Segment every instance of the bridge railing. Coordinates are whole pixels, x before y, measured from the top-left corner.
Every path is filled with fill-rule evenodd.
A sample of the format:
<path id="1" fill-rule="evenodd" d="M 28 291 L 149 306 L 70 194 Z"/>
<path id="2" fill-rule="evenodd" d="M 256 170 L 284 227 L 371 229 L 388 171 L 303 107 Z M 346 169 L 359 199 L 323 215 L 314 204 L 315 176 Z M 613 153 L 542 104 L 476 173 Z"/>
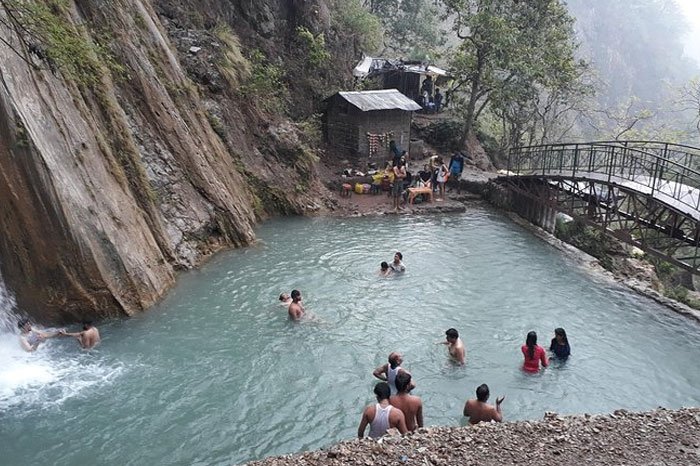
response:
<path id="1" fill-rule="evenodd" d="M 646 147 L 642 146 L 643 141 L 631 141 L 627 143 L 619 141 L 576 144 L 557 144 L 538 146 L 528 146 L 511 149 L 508 160 L 508 172 L 515 175 L 524 176 L 563 177 L 574 179 L 586 179 L 621 185 L 649 194 L 678 208 L 687 207 L 696 212 L 700 210 L 700 173 L 696 167 L 700 164 L 700 149 L 666 143 L 648 142 Z"/>

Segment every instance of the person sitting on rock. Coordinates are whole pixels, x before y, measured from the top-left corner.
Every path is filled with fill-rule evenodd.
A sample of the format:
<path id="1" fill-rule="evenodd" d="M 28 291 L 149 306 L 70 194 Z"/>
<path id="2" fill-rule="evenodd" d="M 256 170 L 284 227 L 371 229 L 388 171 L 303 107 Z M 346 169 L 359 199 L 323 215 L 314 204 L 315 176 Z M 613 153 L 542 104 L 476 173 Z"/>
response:
<path id="1" fill-rule="evenodd" d="M 380 382 L 375 385 L 374 391 L 377 400 L 377 404 L 371 404 L 365 407 L 358 430 L 358 438 L 363 438 L 368 424 L 370 427 L 369 436 L 376 439 L 386 434 L 389 428 L 396 428 L 402 435 L 407 432 L 406 424 L 404 415 L 400 409 L 395 408 L 389 403 L 390 393 L 390 389 L 388 383 L 384 382 Z"/>
<path id="2" fill-rule="evenodd" d="M 483 421 L 488 422 L 493 421 L 498 422 L 502 422 L 502 414 L 501 405 L 505 398 L 505 396 L 497 398 L 495 407 L 487 403 L 490 393 L 489 388 L 487 384 L 483 384 L 476 388 L 476 399 L 469 399 L 465 404 L 463 411 L 463 415 L 469 418 L 470 424 L 476 424 Z"/>

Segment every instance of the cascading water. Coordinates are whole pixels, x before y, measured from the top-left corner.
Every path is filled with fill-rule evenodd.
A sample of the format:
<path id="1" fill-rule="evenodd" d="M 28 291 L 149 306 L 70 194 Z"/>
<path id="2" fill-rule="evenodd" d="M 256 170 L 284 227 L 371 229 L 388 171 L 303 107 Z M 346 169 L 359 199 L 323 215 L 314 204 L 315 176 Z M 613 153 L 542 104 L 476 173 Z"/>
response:
<path id="1" fill-rule="evenodd" d="M 75 395 L 85 388 L 106 382 L 115 374 L 119 373 L 120 367 L 109 367 L 102 363 L 97 353 L 88 354 L 77 349 L 77 344 L 69 338 L 52 339 L 42 343 L 37 351 L 30 353 L 24 351 L 20 345 L 18 339 L 16 303 L 0 276 L 0 415 L 4 411 L 20 405 L 26 406 L 28 412 L 44 409 L 49 405 L 55 405 Z"/>

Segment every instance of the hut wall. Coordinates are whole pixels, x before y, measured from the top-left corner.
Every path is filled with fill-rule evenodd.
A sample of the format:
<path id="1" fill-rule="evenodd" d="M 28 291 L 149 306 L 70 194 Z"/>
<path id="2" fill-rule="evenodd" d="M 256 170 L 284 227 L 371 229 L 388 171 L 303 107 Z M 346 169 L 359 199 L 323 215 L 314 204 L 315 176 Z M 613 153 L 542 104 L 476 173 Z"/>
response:
<path id="1" fill-rule="evenodd" d="M 358 119 L 362 117 L 362 113 L 356 108 L 343 99 L 337 97 L 331 101 L 326 113 L 325 122 L 325 133 L 327 142 L 337 148 L 350 154 L 356 154 L 358 147 Z"/>
<path id="2" fill-rule="evenodd" d="M 358 155 L 366 157 L 369 157 L 369 142 L 367 134 L 383 134 L 394 133 L 391 137 L 401 147 L 408 150 L 410 139 L 410 128 L 412 112 L 401 110 L 383 110 L 381 111 L 371 111 L 360 113 L 358 120 L 358 130 L 357 134 L 358 146 Z M 381 151 L 374 157 L 386 158 L 388 153 L 388 147 L 385 151 Z"/>

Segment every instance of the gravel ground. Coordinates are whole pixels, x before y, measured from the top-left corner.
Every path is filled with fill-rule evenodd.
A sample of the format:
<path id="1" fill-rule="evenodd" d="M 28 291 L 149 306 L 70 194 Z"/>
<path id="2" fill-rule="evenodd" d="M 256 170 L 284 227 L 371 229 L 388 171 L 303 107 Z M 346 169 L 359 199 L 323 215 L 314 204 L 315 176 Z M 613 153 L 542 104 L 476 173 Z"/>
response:
<path id="1" fill-rule="evenodd" d="M 378 441 L 367 439 L 347 441 L 332 446 L 325 450 L 268 458 L 262 461 L 250 462 L 247 466 L 304 466 L 308 465 L 341 466 L 409 465 L 422 466 L 445 465 L 457 466 L 468 465 L 628 465 L 643 466 L 676 465 L 700 465 L 700 408 L 685 408 L 678 410 L 661 409 L 644 413 L 632 413 L 622 410 L 606 415 L 587 415 L 560 417 L 553 413 L 545 414 L 545 420 L 482 424 L 465 427 L 438 427 L 424 428 L 415 433 L 404 436 L 386 436 Z"/>

